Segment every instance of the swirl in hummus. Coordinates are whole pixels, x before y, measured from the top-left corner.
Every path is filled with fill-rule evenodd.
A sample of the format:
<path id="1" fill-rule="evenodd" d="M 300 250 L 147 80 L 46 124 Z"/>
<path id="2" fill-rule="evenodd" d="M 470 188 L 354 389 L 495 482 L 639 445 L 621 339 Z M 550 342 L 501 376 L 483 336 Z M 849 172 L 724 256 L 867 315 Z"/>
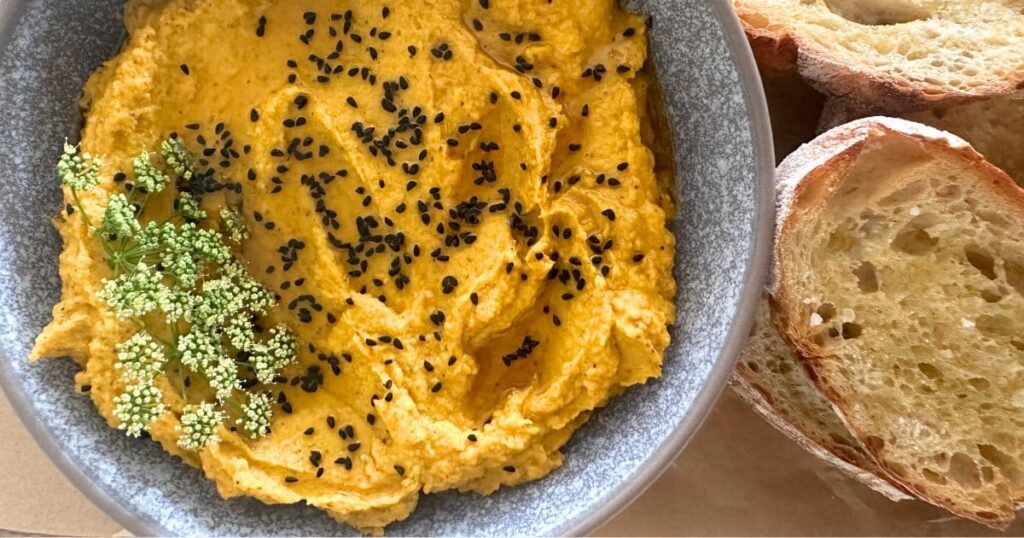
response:
<path id="1" fill-rule="evenodd" d="M 177 135 L 225 185 L 204 197 L 204 207 L 238 206 L 252 235 L 239 247 L 248 271 L 281 298 L 268 318 L 292 328 L 299 357 L 273 391 L 275 412 L 270 435 L 256 441 L 224 427 L 220 443 L 195 452 L 178 447 L 174 431 L 183 404 L 173 383 L 158 379 L 169 409 L 148 431 L 167 451 L 202 469 L 225 497 L 248 495 L 269 503 L 306 502 L 362 529 L 377 529 L 411 514 L 419 494 L 456 489 L 488 494 L 499 487 L 541 478 L 562 463 L 560 449 L 592 412 L 624 389 L 658 375 L 674 313 L 673 238 L 665 224 L 671 209 L 668 163 L 654 161 L 644 21 L 608 0 L 594 0 L 585 9 L 561 0 L 443 0 L 338 2 L 334 0 L 130 0 L 124 13 L 129 35 L 122 51 L 95 73 L 85 89 L 82 149 L 104 157 L 103 184 L 81 198 L 87 212 L 100 207 L 115 189 L 112 179 L 141 151 L 156 151 L 160 140 Z M 57 223 L 66 245 L 60 259 L 64 294 L 32 357 L 71 356 L 83 366 L 76 379 L 113 426 L 113 398 L 124 386 L 114 367 L 116 345 L 132 332 L 95 297 L 101 280 L 110 275 L 99 246 L 81 219 L 63 213 Z"/>

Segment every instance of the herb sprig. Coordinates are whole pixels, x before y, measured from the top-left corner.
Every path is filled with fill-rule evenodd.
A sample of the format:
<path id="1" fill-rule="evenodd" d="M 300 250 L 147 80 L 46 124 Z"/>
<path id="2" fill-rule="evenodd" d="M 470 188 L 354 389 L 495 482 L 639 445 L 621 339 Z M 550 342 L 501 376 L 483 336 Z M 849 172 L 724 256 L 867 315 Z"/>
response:
<path id="1" fill-rule="evenodd" d="M 264 437 L 270 430 L 273 409 L 266 390 L 295 359 L 295 337 L 283 323 L 264 332 L 258 321 L 276 305 L 275 295 L 250 276 L 232 247 L 248 237 L 245 221 L 233 208 L 220 210 L 217 227 L 203 227 L 209 219 L 198 198 L 185 190 L 175 194 L 173 215 L 159 222 L 143 218 L 149 202 L 171 184 L 186 184 L 194 178 L 193 157 L 178 137 L 163 141 L 160 152 L 165 168 L 155 165 L 149 152 L 140 153 L 132 162 L 134 181 L 124 182 L 124 191 L 109 196 L 99 224 L 94 224 L 82 204 L 79 193 L 95 189 L 101 181 L 102 160 L 66 142 L 56 169 L 79 215 L 101 245 L 112 276 L 103 280 L 98 296 L 119 319 L 131 324 L 138 332 L 116 346 L 116 364 L 126 387 L 114 400 L 114 413 L 126 434 L 137 438 L 169 410 L 155 381 L 160 375 L 176 381 L 184 404 L 177 429 L 179 433 L 178 445 L 187 450 L 200 450 L 220 441 L 220 426 L 232 422 L 252 438 Z"/>

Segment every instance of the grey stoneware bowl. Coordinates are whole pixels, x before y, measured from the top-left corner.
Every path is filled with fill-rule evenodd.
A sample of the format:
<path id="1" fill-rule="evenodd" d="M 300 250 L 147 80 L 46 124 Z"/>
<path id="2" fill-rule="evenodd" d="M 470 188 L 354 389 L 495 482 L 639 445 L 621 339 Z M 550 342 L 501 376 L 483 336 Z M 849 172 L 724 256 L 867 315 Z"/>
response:
<path id="1" fill-rule="evenodd" d="M 665 109 L 672 125 L 677 169 L 675 232 L 677 236 L 678 316 L 661 378 L 630 390 L 596 413 L 565 448 L 566 464 L 544 479 L 483 497 L 453 492 L 424 496 L 412 517 L 387 529 L 394 535 L 585 535 L 626 506 L 668 466 L 700 425 L 729 378 L 734 358 L 748 332 L 766 266 L 773 208 L 772 185 L 773 159 L 766 107 L 751 53 L 727 0 L 638 0 L 626 6 L 653 16 L 652 58 L 665 92 Z M 64 137 L 75 139 L 80 123 L 75 104 L 88 74 L 116 51 L 123 36 L 122 0 L 0 0 L 0 315 L 0 379 L 7 396 L 34 437 L 70 481 L 113 518 L 137 535 L 352 535 L 356 531 L 305 505 L 267 506 L 250 499 L 220 500 L 211 482 L 149 441 L 130 439 L 105 424 L 88 398 L 73 391 L 74 363 L 66 359 L 27 363 L 28 349 L 59 297 L 58 256 L 61 243 L 49 220 L 61 207 L 59 182 L 53 169 Z M 665 510 L 693 510 L 664 498 Z M 60 517 L 59 500 L 55 498 L 54 515 Z"/>

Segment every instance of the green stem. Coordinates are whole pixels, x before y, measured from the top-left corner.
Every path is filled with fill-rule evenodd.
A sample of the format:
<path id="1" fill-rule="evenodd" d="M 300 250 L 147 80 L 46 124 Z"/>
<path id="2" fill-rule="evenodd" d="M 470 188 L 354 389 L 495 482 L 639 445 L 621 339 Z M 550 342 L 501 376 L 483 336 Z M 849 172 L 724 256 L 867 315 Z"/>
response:
<path id="1" fill-rule="evenodd" d="M 74 203 L 77 209 L 82 216 L 83 220 L 89 229 L 93 228 L 92 222 L 88 215 L 83 208 L 82 204 L 78 195 L 76 187 L 70 187 L 70 189 Z"/>
<path id="2" fill-rule="evenodd" d="M 74 187 L 70 187 L 70 189 L 74 205 L 81 216 L 88 229 L 93 230 L 94 226 L 79 197 L 77 189 Z M 113 255 L 113 251 L 107 241 L 100 237 L 100 243 L 106 255 L 108 263 L 109 265 Z M 111 266 L 113 268 L 112 263 Z"/>
<path id="3" fill-rule="evenodd" d="M 222 402 L 222 406 L 223 405 L 233 411 L 239 416 L 243 416 L 244 412 L 240 404 L 238 404 L 235 400 L 233 395 L 232 397 Z"/>
<path id="4" fill-rule="evenodd" d="M 178 369 L 178 379 L 183 401 L 185 405 L 189 405 L 189 400 L 188 395 L 187 388 L 185 384 L 184 367 L 179 362 Z"/>

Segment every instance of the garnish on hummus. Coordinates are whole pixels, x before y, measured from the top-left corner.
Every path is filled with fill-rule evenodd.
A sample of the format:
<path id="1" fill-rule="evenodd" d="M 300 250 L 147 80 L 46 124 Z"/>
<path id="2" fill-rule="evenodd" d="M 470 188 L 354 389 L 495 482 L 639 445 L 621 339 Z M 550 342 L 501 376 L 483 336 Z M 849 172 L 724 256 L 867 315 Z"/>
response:
<path id="1" fill-rule="evenodd" d="M 656 137 L 648 111 L 645 22 L 608 0 L 591 1 L 585 9 L 559 0 L 420 0 L 413 2 L 310 0 L 130 0 L 125 10 L 129 36 L 123 50 L 93 75 L 85 90 L 86 120 L 79 149 L 69 145 L 59 167 L 68 205 L 56 221 L 66 245 L 60 259 L 64 293 L 51 323 L 38 338 L 32 357 L 70 356 L 83 366 L 75 381 L 112 425 L 138 437 L 144 430 L 169 452 L 200 468 L 225 497 L 248 495 L 269 503 L 306 502 L 362 529 L 378 529 L 411 513 L 420 494 L 458 488 L 487 494 L 500 487 L 540 478 L 562 464 L 561 448 L 594 411 L 622 390 L 658 375 L 674 313 L 673 237 L 666 227 L 671 173 L 651 152 Z"/>

